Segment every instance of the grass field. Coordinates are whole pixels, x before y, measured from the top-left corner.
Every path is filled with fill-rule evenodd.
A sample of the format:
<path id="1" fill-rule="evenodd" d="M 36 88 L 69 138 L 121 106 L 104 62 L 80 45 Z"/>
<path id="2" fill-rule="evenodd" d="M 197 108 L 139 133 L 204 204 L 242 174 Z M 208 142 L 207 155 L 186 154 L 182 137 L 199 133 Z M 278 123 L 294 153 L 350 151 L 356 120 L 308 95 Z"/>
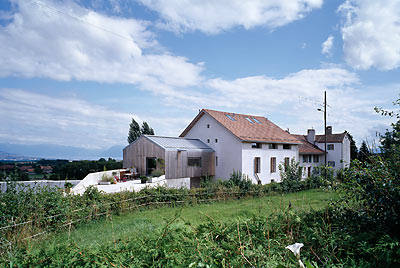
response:
<path id="1" fill-rule="evenodd" d="M 60 232 L 38 241 L 33 242 L 30 248 L 34 251 L 44 247 L 53 247 L 60 244 L 72 242 L 79 246 L 84 248 L 91 247 L 96 247 L 102 244 L 125 238 L 140 238 L 143 232 L 153 232 L 163 226 L 165 226 L 165 222 L 170 220 L 178 215 L 178 221 L 198 225 L 211 219 L 222 222 L 227 221 L 250 218 L 254 215 L 263 215 L 267 216 L 275 212 L 287 209 L 290 203 L 292 210 L 303 211 L 315 210 L 323 208 L 332 200 L 337 198 L 337 194 L 333 192 L 326 192 L 319 190 L 311 190 L 283 195 L 279 195 L 256 198 L 247 198 L 200 205 L 175 207 L 165 207 L 131 212 L 103 220 L 80 225 L 70 232 Z"/>

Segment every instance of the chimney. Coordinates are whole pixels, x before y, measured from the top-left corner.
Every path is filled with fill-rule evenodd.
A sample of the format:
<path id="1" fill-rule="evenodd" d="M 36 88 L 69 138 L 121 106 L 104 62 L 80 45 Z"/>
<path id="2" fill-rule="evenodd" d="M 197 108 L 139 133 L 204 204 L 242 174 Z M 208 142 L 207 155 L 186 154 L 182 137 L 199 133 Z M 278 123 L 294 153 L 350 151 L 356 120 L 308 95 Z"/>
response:
<path id="1" fill-rule="evenodd" d="M 313 129 L 308 129 L 307 132 L 307 141 L 313 144 L 315 143 L 315 130 Z"/>
<path id="2" fill-rule="evenodd" d="M 332 126 L 327 126 L 326 129 L 326 134 L 332 134 Z"/>

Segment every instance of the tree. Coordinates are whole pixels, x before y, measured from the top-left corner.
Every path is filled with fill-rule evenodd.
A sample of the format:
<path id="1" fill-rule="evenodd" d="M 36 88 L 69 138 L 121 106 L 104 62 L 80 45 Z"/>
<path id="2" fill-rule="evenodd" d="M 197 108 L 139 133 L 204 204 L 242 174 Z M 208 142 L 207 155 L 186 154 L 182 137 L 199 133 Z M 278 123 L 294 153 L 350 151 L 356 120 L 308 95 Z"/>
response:
<path id="1" fill-rule="evenodd" d="M 350 159 L 353 160 L 358 158 L 358 150 L 355 142 L 352 135 L 351 134 L 347 132 L 348 136 L 349 136 L 350 144 Z"/>
<path id="2" fill-rule="evenodd" d="M 358 154 L 359 155 L 358 158 L 361 162 L 363 162 L 367 160 L 368 160 L 369 156 L 371 155 L 367 145 L 365 141 L 365 140 L 363 141 Z"/>
<path id="3" fill-rule="evenodd" d="M 129 144 L 130 144 L 136 140 L 136 139 L 140 137 L 141 133 L 141 131 L 139 125 L 135 120 L 136 119 L 132 118 L 132 122 L 131 122 L 128 134 L 128 136 L 127 140 Z"/>
<path id="4" fill-rule="evenodd" d="M 141 134 L 150 135 L 154 135 L 154 130 L 149 126 L 147 122 L 143 122 L 141 129 Z"/>
<path id="5" fill-rule="evenodd" d="M 381 135 L 381 146 L 380 146 L 382 153 L 386 156 L 390 155 L 393 150 L 399 150 L 400 148 L 400 112 L 384 110 L 385 109 L 375 107 L 375 111 L 378 113 L 382 114 L 384 116 L 395 117 L 399 120 L 396 122 L 391 124 L 392 128 L 392 130 L 391 131 L 387 129 L 384 135 Z M 393 102 L 394 107 L 395 105 L 400 106 L 400 98 Z"/>

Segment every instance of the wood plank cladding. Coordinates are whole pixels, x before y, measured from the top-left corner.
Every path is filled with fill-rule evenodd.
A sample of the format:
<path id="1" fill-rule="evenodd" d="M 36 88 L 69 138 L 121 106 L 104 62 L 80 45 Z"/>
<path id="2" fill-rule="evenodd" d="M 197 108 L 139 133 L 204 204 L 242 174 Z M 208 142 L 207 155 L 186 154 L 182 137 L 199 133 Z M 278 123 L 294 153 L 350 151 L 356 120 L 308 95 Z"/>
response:
<path id="1" fill-rule="evenodd" d="M 152 157 L 164 159 L 166 179 L 171 179 L 192 177 L 211 176 L 215 175 L 215 153 L 207 150 L 191 149 L 179 150 L 181 149 L 170 149 L 166 150 L 162 147 L 145 137 L 147 136 L 141 136 L 138 140 L 123 149 L 123 167 L 126 168 L 135 167 L 140 175 L 146 175 L 146 158 Z M 201 166 L 188 166 L 188 158 L 201 158 Z M 157 160 L 157 168 L 160 168 L 160 164 Z"/>

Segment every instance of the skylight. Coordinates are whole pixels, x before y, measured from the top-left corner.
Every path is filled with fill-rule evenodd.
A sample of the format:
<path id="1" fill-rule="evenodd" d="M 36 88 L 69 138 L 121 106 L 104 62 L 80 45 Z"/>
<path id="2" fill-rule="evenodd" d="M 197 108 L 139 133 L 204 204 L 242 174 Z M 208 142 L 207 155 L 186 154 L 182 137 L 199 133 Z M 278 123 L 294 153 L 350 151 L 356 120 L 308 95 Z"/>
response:
<path id="1" fill-rule="evenodd" d="M 255 118 L 252 118 L 254 122 L 258 123 L 256 124 L 261 124 L 261 122 Z"/>
<path id="2" fill-rule="evenodd" d="M 236 121 L 231 115 L 227 114 L 225 114 L 230 120 L 235 121 Z"/>
<path id="3" fill-rule="evenodd" d="M 246 117 L 245 119 L 251 123 L 254 123 L 250 118 Z"/>

